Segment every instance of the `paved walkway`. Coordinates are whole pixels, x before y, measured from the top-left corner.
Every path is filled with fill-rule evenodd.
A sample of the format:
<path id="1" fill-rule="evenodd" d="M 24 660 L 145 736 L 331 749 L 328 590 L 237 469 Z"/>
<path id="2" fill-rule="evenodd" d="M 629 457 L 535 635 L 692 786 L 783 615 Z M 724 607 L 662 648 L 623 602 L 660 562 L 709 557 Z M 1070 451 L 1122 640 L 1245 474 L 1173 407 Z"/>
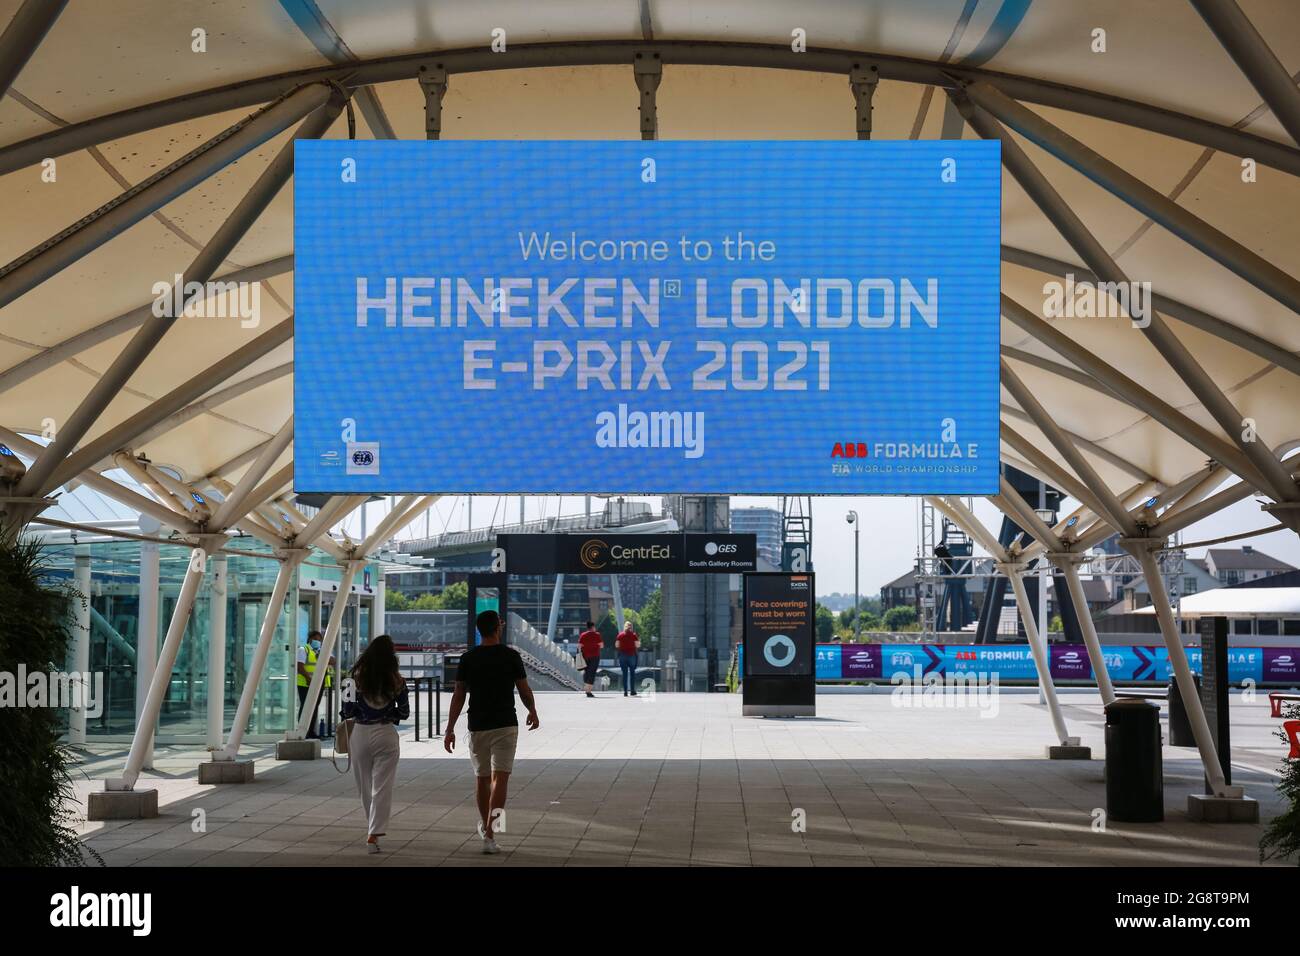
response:
<path id="1" fill-rule="evenodd" d="M 592 701 L 575 694 L 539 694 L 541 730 L 522 734 L 499 856 L 480 854 L 469 762 L 463 751 L 447 756 L 438 741 L 414 742 L 406 729 L 392 821 L 382 855 L 363 853 L 364 826 L 351 775 L 338 775 L 329 761 L 276 763 L 269 748 L 244 748 L 258 762 L 255 784 L 199 787 L 195 766 L 205 756 L 198 748 L 159 748 L 155 767 L 138 785 L 159 787 L 161 816 L 155 820 L 85 823 L 84 794 L 101 778 L 120 774 L 126 747 L 96 747 L 76 785 L 82 833 L 109 865 L 897 865 L 1255 865 L 1261 826 L 1191 824 L 1184 813 L 1187 795 L 1202 788 L 1201 766 L 1192 748 L 1165 748 L 1166 821 L 1159 824 L 1094 824 L 1104 805 L 1101 701 L 1094 692 L 1063 692 L 1068 723 L 1097 756 L 1092 762 L 1047 761 L 1041 753 L 1051 736 L 1049 718 L 1032 691 L 1002 690 L 996 716 L 984 717 L 974 708 L 897 707 L 888 689 L 830 688 L 819 694 L 816 719 L 744 719 L 738 695 L 667 695 L 628 700 L 615 693 Z M 1275 725 L 1263 696 L 1253 703 L 1233 702 L 1234 780 L 1260 801 L 1265 821 L 1283 809 L 1274 789 L 1282 744 L 1269 735 Z"/>

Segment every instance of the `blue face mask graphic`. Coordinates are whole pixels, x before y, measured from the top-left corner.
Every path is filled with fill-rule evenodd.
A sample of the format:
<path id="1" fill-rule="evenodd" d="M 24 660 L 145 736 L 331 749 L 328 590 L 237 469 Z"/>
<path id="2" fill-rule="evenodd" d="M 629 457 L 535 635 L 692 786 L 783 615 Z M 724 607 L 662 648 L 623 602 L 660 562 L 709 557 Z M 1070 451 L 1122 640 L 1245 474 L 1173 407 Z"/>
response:
<path id="1" fill-rule="evenodd" d="M 314 652 L 319 652 L 321 647 L 321 642 L 318 640 L 314 640 L 310 642 L 312 648 Z"/>

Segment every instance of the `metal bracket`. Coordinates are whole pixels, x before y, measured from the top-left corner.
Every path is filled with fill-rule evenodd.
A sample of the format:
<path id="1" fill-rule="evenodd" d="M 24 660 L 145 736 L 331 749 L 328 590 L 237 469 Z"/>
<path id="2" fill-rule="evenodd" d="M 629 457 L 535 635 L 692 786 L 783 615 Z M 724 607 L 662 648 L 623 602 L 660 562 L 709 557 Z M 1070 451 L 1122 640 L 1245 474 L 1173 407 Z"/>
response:
<path id="1" fill-rule="evenodd" d="M 855 100 L 857 139 L 862 140 L 871 140 L 873 99 L 879 81 L 879 71 L 876 65 L 865 66 L 855 65 L 850 72 L 850 84 Z"/>
<path id="2" fill-rule="evenodd" d="M 634 76 L 640 95 L 639 107 L 641 138 L 645 140 L 656 140 L 658 133 L 656 92 L 662 79 L 662 64 L 659 52 L 649 51 L 639 51 L 634 54 Z"/>
<path id="3" fill-rule="evenodd" d="M 431 141 L 440 139 L 442 124 L 442 102 L 448 87 L 448 81 L 446 69 L 441 63 L 420 65 L 417 78 L 425 97 L 426 138 Z"/>

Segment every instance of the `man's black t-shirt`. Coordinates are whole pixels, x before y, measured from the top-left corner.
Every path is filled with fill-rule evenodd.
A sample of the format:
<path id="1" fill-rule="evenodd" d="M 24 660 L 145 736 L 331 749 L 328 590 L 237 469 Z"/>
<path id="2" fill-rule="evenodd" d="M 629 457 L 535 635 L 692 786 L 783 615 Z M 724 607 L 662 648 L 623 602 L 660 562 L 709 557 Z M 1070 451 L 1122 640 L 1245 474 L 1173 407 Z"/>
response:
<path id="1" fill-rule="evenodd" d="M 470 732 L 487 730 L 518 725 L 514 702 L 515 682 L 526 677 L 524 664 L 518 652 L 508 646 L 498 644 L 476 646 L 461 655 L 456 680 L 465 683 L 469 695 L 468 726 Z"/>

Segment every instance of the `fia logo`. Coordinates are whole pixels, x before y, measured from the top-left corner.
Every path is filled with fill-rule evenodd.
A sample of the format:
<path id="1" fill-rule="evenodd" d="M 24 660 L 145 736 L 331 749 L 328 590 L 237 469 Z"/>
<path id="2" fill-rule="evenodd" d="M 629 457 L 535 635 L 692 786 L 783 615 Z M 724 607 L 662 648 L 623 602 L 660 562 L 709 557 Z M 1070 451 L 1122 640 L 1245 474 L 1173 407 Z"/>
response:
<path id="1" fill-rule="evenodd" d="M 345 459 L 347 475 L 380 475 L 379 442 L 348 442 Z"/>

